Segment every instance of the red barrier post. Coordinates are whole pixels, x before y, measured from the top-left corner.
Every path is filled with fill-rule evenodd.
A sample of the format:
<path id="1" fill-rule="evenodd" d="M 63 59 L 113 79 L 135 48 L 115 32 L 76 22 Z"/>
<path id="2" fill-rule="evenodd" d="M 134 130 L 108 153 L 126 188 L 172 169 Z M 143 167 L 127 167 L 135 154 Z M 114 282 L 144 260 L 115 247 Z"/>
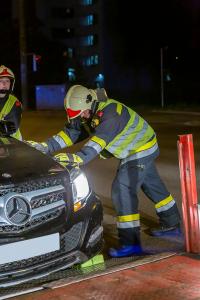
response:
<path id="1" fill-rule="evenodd" d="M 195 162 L 194 156 L 193 137 L 191 133 L 186 135 L 179 135 L 178 147 L 179 163 L 180 175 L 182 198 L 183 225 L 184 226 L 185 238 L 186 251 L 192 253 L 200 253 L 200 234 L 199 223 L 198 204 L 196 183 Z"/>

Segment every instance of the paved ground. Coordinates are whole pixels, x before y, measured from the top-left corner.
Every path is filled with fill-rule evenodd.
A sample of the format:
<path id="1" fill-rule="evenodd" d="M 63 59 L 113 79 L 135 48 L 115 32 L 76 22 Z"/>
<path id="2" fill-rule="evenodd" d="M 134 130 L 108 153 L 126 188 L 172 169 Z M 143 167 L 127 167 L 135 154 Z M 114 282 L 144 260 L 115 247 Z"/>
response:
<path id="1" fill-rule="evenodd" d="M 31 294 L 18 297 L 12 300 L 34 300 L 38 299 L 43 300 L 107 300 L 178 300 L 196 300 L 200 299 L 200 262 L 199 257 L 190 257 L 183 255 L 175 255 L 158 261 L 138 266 L 96 278 L 89 279 L 62 287 L 51 290 L 41 291 Z"/>

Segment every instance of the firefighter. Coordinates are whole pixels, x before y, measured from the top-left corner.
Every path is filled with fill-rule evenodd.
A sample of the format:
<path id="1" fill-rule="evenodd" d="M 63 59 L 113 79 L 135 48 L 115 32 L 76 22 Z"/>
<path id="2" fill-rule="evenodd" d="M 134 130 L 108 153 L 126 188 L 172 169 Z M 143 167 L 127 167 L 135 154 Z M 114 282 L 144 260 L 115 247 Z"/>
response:
<path id="1" fill-rule="evenodd" d="M 14 87 L 15 82 L 15 78 L 14 74 L 10 69 L 3 65 L 1 65 L 0 68 L 0 120 L 5 120 L 13 122 L 15 127 L 14 133 L 10 135 L 17 139 L 22 140 L 22 137 L 19 128 L 21 119 L 22 111 L 22 105 L 20 101 L 12 94 Z"/>
<path id="2" fill-rule="evenodd" d="M 90 138 L 79 151 L 73 154 L 67 153 L 60 153 L 55 155 L 55 159 L 65 166 L 70 162 L 82 165 L 87 164 L 99 154 L 103 157 L 114 157 L 120 160 L 117 172 L 112 185 L 112 199 L 117 215 L 117 225 L 119 240 L 119 247 L 109 249 L 109 255 L 112 257 L 120 257 L 143 253 L 140 238 L 140 215 L 138 209 L 138 192 L 140 188 L 151 201 L 155 204 L 155 208 L 161 224 L 159 228 L 152 230 L 151 234 L 155 236 L 165 236 L 179 233 L 180 217 L 175 200 L 166 188 L 158 173 L 154 162 L 159 153 L 156 135 L 151 126 L 140 116 L 132 109 L 117 101 L 108 98 L 103 89 L 92 90 L 80 85 L 75 85 L 70 88 L 64 100 L 64 104 L 69 122 L 62 131 L 50 138 L 44 143 L 29 142 L 37 148 L 47 153 L 53 153 L 80 141 L 90 135 Z"/>

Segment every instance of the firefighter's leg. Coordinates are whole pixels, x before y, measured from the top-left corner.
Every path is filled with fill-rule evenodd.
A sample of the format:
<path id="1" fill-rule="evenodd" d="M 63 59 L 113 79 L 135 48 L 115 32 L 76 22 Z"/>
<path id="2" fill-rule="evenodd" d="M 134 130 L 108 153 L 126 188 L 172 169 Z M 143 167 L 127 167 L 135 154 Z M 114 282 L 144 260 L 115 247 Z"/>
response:
<path id="1" fill-rule="evenodd" d="M 117 173 L 112 185 L 112 199 L 117 215 L 117 226 L 119 238 L 119 242 L 121 246 L 118 250 L 111 248 L 109 254 L 113 257 L 127 256 L 129 255 L 138 254 L 142 252 L 140 244 L 140 217 L 138 211 L 138 200 L 137 193 L 143 181 L 144 173 L 142 169 L 132 165 L 128 163 L 126 163 L 118 169 Z"/>
<path id="2" fill-rule="evenodd" d="M 178 209 L 175 201 L 172 195 L 170 194 L 162 180 L 157 170 L 154 162 L 150 162 L 145 165 L 146 169 L 143 183 L 141 187 L 144 193 L 154 202 L 155 206 L 156 212 L 159 218 L 161 226 L 158 230 L 152 231 L 152 235 L 164 235 L 172 231 L 176 234 L 176 229 L 180 224 L 180 217 Z"/>

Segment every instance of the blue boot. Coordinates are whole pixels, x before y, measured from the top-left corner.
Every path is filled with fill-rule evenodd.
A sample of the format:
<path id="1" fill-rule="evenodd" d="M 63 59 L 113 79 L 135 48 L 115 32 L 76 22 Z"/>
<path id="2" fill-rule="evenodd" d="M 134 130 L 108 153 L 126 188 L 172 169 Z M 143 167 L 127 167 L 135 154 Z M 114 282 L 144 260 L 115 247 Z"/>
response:
<path id="1" fill-rule="evenodd" d="M 153 229 L 150 231 L 150 235 L 158 237 L 166 237 L 164 236 L 168 237 L 179 236 L 183 233 L 181 233 L 180 224 L 177 224 L 177 225 L 169 227 L 163 226 L 162 226 L 158 228 Z"/>
<path id="2" fill-rule="evenodd" d="M 140 245 L 123 245 L 117 249 L 113 248 L 110 248 L 109 251 L 109 255 L 114 258 L 121 257 L 126 257 L 136 255 L 141 255 L 143 251 Z"/>

